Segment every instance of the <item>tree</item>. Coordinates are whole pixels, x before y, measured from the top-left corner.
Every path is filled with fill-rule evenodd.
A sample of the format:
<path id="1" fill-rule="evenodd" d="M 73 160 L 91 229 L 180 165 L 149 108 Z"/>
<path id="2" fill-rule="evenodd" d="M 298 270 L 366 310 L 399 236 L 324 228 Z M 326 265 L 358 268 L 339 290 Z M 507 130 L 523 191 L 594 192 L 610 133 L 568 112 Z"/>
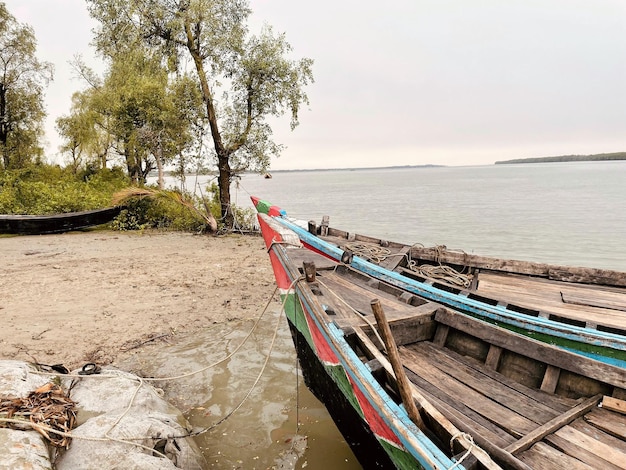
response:
<path id="1" fill-rule="evenodd" d="M 264 28 L 260 35 L 248 37 L 246 23 L 251 12 L 247 0 L 87 0 L 89 12 L 101 25 L 96 34 L 96 46 L 105 55 L 113 56 L 136 44 L 139 39 L 149 47 L 159 48 L 169 64 L 181 67 L 183 57 L 191 60 L 202 95 L 219 174 L 218 181 L 222 220 L 228 228 L 235 224 L 230 195 L 230 184 L 234 175 L 245 170 L 265 170 L 269 165 L 271 156 L 278 156 L 283 148 L 272 141 L 272 129 L 266 121 L 268 117 L 290 113 L 292 130 L 298 123 L 298 113 L 301 106 L 309 101 L 302 88 L 312 81 L 312 59 L 289 60 L 286 55 L 292 50 L 283 34 L 275 35 L 270 27 Z"/>
<path id="2" fill-rule="evenodd" d="M 43 103 L 43 89 L 53 78 L 53 64 L 39 61 L 36 57 L 36 41 L 32 27 L 19 23 L 8 11 L 4 3 L 0 3 L 0 151 L 4 168 L 20 168 L 31 160 L 33 155 L 43 153 L 39 143 L 42 133 L 42 124 L 45 114 Z"/>

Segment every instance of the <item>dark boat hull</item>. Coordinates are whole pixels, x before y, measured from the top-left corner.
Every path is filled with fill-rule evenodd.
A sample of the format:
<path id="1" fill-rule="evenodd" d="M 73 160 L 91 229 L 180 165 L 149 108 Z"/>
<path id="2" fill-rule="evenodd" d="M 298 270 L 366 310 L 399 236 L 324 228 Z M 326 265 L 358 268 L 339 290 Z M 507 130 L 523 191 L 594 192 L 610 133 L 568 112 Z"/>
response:
<path id="1" fill-rule="evenodd" d="M 118 216 L 123 208 L 118 206 L 102 209 L 51 215 L 0 215 L 0 233 L 10 234 L 31 235 L 59 233 L 82 229 L 107 223 L 111 221 Z"/>
<path id="2" fill-rule="evenodd" d="M 325 406 L 337 427 L 350 447 L 363 469 L 379 469 L 396 468 L 387 453 L 381 446 L 368 425 L 364 422 L 351 404 L 326 371 L 304 337 L 289 320 L 289 326 L 299 362 L 306 385 L 311 391 Z"/>

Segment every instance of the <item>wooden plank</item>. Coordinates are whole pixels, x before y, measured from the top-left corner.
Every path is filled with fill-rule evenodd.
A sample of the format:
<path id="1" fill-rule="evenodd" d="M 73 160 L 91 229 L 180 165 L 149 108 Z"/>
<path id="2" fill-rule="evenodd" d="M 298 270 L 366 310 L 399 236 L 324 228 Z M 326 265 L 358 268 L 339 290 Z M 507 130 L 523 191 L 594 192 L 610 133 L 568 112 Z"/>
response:
<path id="1" fill-rule="evenodd" d="M 584 297 L 561 292 L 561 298 L 564 303 L 568 304 L 586 306 L 609 309 L 615 310 L 626 311 L 626 306 L 619 303 L 613 302 L 599 301 L 594 298 Z"/>
<path id="2" fill-rule="evenodd" d="M 433 340 L 433 343 L 437 345 L 438 346 L 443 347 L 445 344 L 449 330 L 449 326 L 442 324 L 438 324 L 436 328 L 435 333 Z"/>
<path id="3" fill-rule="evenodd" d="M 546 441 L 552 446 L 562 452 L 590 466 L 595 469 L 610 470 L 621 470 L 624 468 L 617 465 L 615 465 L 585 449 L 568 440 L 556 435 L 550 435 L 546 437 Z"/>
<path id="4" fill-rule="evenodd" d="M 449 326 L 477 337 L 489 343 L 545 363 L 603 382 L 622 388 L 626 388 L 626 375 L 621 368 L 590 359 L 567 351 L 497 327 L 482 321 L 444 309 L 439 309 L 435 316 L 435 320 Z"/>
<path id="5" fill-rule="evenodd" d="M 494 345 L 490 345 L 489 351 L 484 365 L 490 369 L 497 370 L 503 349 L 500 347 Z"/>
<path id="6" fill-rule="evenodd" d="M 406 367 L 421 379 L 429 384 L 432 392 L 437 389 L 436 395 L 449 404 L 458 409 L 462 406 L 470 409 L 479 415 L 496 424 L 507 432 L 519 438 L 536 428 L 536 423 L 486 396 L 482 393 L 461 382 L 434 366 L 431 361 L 410 352 L 403 347 L 401 351 L 402 359 Z M 419 386 L 426 386 L 423 382 Z M 493 386 L 497 386 L 494 381 Z"/>
<path id="7" fill-rule="evenodd" d="M 575 400 L 568 398 L 550 394 L 537 390 L 529 388 L 491 369 L 484 367 L 483 364 L 471 358 L 469 358 L 450 350 L 445 350 L 445 355 L 469 368 L 476 369 L 476 373 L 483 375 L 500 382 L 512 389 L 519 391 L 537 402 L 545 405 L 559 414 L 568 410 L 577 404 Z M 438 348 L 432 344 L 427 342 L 423 342 L 420 347 L 426 350 L 431 355 L 439 361 L 440 348 Z"/>
<path id="8" fill-rule="evenodd" d="M 592 412 L 584 416 L 584 419 L 590 424 L 606 433 L 615 437 L 622 441 L 626 441 L 626 417 L 601 408 L 597 408 Z"/>
<path id="9" fill-rule="evenodd" d="M 548 364 L 540 389 L 543 391 L 549 393 L 554 393 L 556 389 L 560 375 L 561 369 Z"/>
<path id="10" fill-rule="evenodd" d="M 626 305 L 626 289 L 622 288 L 593 287 L 586 285 L 570 285 L 538 278 L 533 278 L 502 274 L 482 273 L 477 293 L 483 296 L 500 300 L 510 304 L 518 305 L 530 310 L 547 311 L 547 318 L 551 314 L 561 317 L 585 323 L 591 328 L 593 324 L 620 329 L 626 329 L 626 316 L 619 310 L 596 306 L 567 304 L 562 301 L 561 294 L 580 297 L 588 299 L 592 298 L 605 306 Z"/>
<path id="11" fill-rule="evenodd" d="M 626 454 L 598 439 L 571 426 L 564 426 L 555 433 L 556 436 L 569 441 L 574 445 L 585 449 L 589 452 L 603 459 L 618 465 L 623 469 L 626 469 Z"/>
<path id="12" fill-rule="evenodd" d="M 447 434 L 447 438 L 450 438 L 458 433 L 459 429 L 454 426 L 447 417 L 442 414 L 433 404 L 420 393 L 414 385 L 411 385 L 412 395 L 421 408 L 423 413 Z M 389 375 L 392 376 L 393 372 L 391 365 L 387 359 L 362 330 L 357 328 L 354 332 L 362 345 L 363 349 L 369 351 L 370 355 L 379 361 L 383 366 Z M 481 449 L 469 445 L 464 438 L 457 443 L 467 449 L 471 450 L 472 454 L 481 462 L 486 469 L 493 470 L 500 470 L 499 466 L 495 464 L 489 455 Z M 480 436 L 476 441 L 480 447 Z"/>
<path id="13" fill-rule="evenodd" d="M 401 353 L 412 359 L 418 356 L 423 361 L 431 362 L 435 367 L 476 391 L 486 396 L 491 400 L 540 425 L 561 413 L 553 409 L 539 400 L 530 397 L 518 388 L 511 388 L 505 383 L 499 380 L 500 376 L 496 374 L 485 375 L 481 370 L 467 366 L 447 355 L 445 350 L 438 350 L 434 348 L 420 344 L 401 348 Z"/>
<path id="14" fill-rule="evenodd" d="M 544 443 L 541 442 L 536 444 L 530 449 L 519 455 L 519 459 L 526 463 L 534 469 L 541 470 L 547 469 L 554 470 L 600 470 L 592 467 L 581 461 L 566 454 Z"/>
<path id="15" fill-rule="evenodd" d="M 512 455 L 523 451 L 531 447 L 532 445 L 541 440 L 547 435 L 552 433 L 586 413 L 597 405 L 601 401 L 601 396 L 595 396 L 585 401 L 568 411 L 552 419 L 536 429 L 506 448 Z"/>
<path id="16" fill-rule="evenodd" d="M 611 397 L 605 396 L 602 401 L 602 407 L 607 410 L 614 411 L 621 414 L 626 414 L 626 401 L 618 399 Z"/>
<path id="17" fill-rule="evenodd" d="M 423 431 L 426 429 L 418 410 L 412 397 L 409 382 L 402 366 L 399 353 L 388 323 L 383 309 L 379 300 L 375 299 L 371 301 L 371 309 L 375 316 L 379 331 L 382 336 L 396 378 L 399 391 L 404 405 L 411 420 Z"/>
<path id="18" fill-rule="evenodd" d="M 569 426 L 600 441 L 618 451 L 622 454 L 626 455 L 626 442 L 623 438 L 619 438 L 605 432 L 598 427 L 593 425 L 586 419 L 588 415 L 569 424 Z M 607 420 L 611 422 L 616 413 L 611 413 L 612 417 Z M 591 413 L 594 413 L 601 408 L 597 408 Z"/>

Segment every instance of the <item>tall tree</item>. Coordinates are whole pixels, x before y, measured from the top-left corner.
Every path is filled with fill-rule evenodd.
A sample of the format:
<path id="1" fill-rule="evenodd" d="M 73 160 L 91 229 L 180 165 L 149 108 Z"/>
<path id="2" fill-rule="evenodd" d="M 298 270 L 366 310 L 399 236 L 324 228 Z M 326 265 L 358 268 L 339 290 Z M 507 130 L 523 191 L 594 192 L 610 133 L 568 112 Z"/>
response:
<path id="1" fill-rule="evenodd" d="M 51 63 L 39 61 L 36 56 L 36 40 L 32 27 L 19 23 L 8 11 L 4 3 L 0 3 L 0 151 L 2 155 L 1 162 L 5 168 L 20 167 L 29 162 L 33 155 L 43 153 L 38 141 L 42 134 L 42 125 L 45 114 L 43 103 L 43 88 L 53 79 L 53 67 Z"/>
<path id="2" fill-rule="evenodd" d="M 247 0 L 86 0 L 91 16 L 101 23 L 96 36 L 96 46 L 104 55 L 114 55 L 141 40 L 150 47 L 159 47 L 170 64 L 181 65 L 183 58 L 190 59 L 195 69 L 207 116 L 219 175 L 218 180 L 222 220 L 228 228 L 235 224 L 230 195 L 231 178 L 238 172 L 250 169 L 262 171 L 268 167 L 271 156 L 277 156 L 283 148 L 272 141 L 272 130 L 266 120 L 269 116 L 280 116 L 290 112 L 292 129 L 298 125 L 298 113 L 301 106 L 309 103 L 303 87 L 313 81 L 311 59 L 290 60 L 287 56 L 291 49 L 283 34 L 275 35 L 268 26 L 257 36 L 248 37 L 246 22 L 251 12 Z"/>

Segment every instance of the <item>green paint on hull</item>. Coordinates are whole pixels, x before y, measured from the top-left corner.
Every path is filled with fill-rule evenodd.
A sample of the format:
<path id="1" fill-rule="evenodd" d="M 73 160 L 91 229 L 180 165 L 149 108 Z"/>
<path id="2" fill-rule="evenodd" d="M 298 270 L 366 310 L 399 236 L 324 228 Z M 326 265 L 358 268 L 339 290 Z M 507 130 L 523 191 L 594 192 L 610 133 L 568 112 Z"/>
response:
<path id="1" fill-rule="evenodd" d="M 313 351 L 316 351 L 315 346 L 308 327 L 304 312 L 300 303 L 295 294 L 291 293 L 289 294 L 282 294 L 281 298 L 287 318 L 300 332 L 306 339 Z"/>
<path id="2" fill-rule="evenodd" d="M 390 457 L 393 462 L 398 469 L 415 470 L 424 469 L 424 467 L 409 453 L 383 440 L 378 439 L 381 445 Z M 464 467 L 456 467 L 462 470 Z"/>
<path id="3" fill-rule="evenodd" d="M 317 351 L 301 305 L 294 293 L 280 295 L 284 306 L 284 310 L 289 320 L 305 338 L 312 350 Z M 335 383 L 345 398 L 349 401 L 351 405 L 358 413 L 362 420 L 365 420 L 364 414 L 358 401 L 344 367 L 340 365 L 323 365 L 327 373 Z M 423 468 L 415 458 L 407 451 L 399 448 L 382 439 L 378 439 L 380 444 L 390 457 L 398 469 L 414 470 Z"/>

